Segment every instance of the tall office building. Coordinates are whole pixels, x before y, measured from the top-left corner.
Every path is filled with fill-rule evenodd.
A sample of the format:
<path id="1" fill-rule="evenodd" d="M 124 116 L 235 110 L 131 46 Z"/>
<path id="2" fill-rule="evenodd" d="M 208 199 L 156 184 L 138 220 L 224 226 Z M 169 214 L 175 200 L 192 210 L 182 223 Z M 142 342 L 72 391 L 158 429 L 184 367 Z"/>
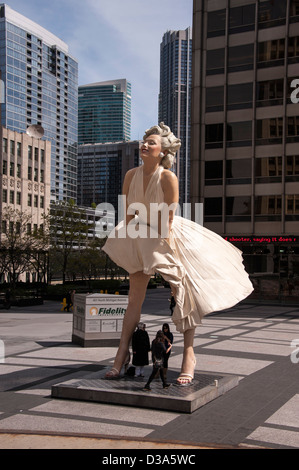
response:
<path id="1" fill-rule="evenodd" d="M 180 150 L 177 154 L 175 170 L 179 180 L 180 192 L 180 204 L 189 202 L 190 190 L 190 128 L 191 80 L 192 58 L 192 49 L 191 28 L 185 30 L 175 31 L 169 31 L 164 34 L 162 42 L 160 46 L 160 82 L 159 105 L 159 122 L 163 121 L 169 126 L 176 136 L 182 140 L 182 145 Z"/>
<path id="2" fill-rule="evenodd" d="M 119 79 L 79 86 L 78 115 L 78 138 L 79 144 L 90 143 L 104 143 L 130 140 L 131 128 L 131 84 L 125 79 Z"/>
<path id="3" fill-rule="evenodd" d="M 51 141 L 51 200 L 60 200 L 72 198 L 76 199 L 77 177 L 77 162 L 78 66 L 77 62 L 69 53 L 67 44 L 39 25 L 13 10 L 5 4 L 0 4 L 0 68 L 5 91 L 4 102 L 1 106 L 2 118 L 2 125 L 8 129 L 22 133 L 31 125 L 36 124 L 41 125 L 44 129 L 44 139 Z"/>
<path id="4" fill-rule="evenodd" d="M 268 274 L 273 280 L 276 275 L 278 289 L 299 272 L 299 154 L 299 105 L 292 102 L 293 80 L 298 79 L 299 47 L 299 0 L 216 0 L 194 0 L 193 43 L 192 123 L 191 162 L 191 203 L 204 202 L 204 225 L 233 241 L 244 253 L 247 267 L 251 273 Z"/>
<path id="5" fill-rule="evenodd" d="M 113 206 L 116 214 L 118 217 L 118 196 L 122 194 L 122 185 L 125 174 L 128 170 L 139 165 L 139 151 L 140 141 L 131 141 L 129 142 L 121 142 L 101 144 L 87 144 L 79 145 L 78 150 L 78 204 L 85 206 L 90 207 L 92 203 L 98 204 L 103 203 L 108 203 Z"/>

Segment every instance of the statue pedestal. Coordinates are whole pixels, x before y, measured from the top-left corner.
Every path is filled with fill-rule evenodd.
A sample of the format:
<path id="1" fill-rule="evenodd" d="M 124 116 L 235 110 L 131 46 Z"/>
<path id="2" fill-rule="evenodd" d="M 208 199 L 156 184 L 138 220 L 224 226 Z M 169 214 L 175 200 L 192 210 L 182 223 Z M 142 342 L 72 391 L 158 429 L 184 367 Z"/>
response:
<path id="1" fill-rule="evenodd" d="M 128 295 L 100 294 L 76 294 L 74 301 L 73 321 L 72 342 L 80 345 L 84 347 L 113 346 L 118 346 L 122 328 L 123 319 L 128 303 Z"/>
<path id="2" fill-rule="evenodd" d="M 202 373 L 196 373 L 194 380 L 192 385 L 185 387 L 179 386 L 175 384 L 175 380 L 178 376 L 178 372 L 168 370 L 167 381 L 172 384 L 169 388 L 163 389 L 161 380 L 154 379 L 151 385 L 151 391 L 144 391 L 143 389 L 148 377 L 151 372 L 151 367 L 147 372 L 145 378 L 136 378 L 124 376 L 116 380 L 108 380 L 104 378 L 106 371 L 110 369 L 105 367 L 94 373 L 87 375 L 81 379 L 75 379 L 52 386 L 52 397 L 74 400 L 79 400 L 106 403 L 120 405 L 126 405 L 144 408 L 151 408 L 186 413 L 191 413 L 238 385 L 239 381 L 237 376 Z"/>

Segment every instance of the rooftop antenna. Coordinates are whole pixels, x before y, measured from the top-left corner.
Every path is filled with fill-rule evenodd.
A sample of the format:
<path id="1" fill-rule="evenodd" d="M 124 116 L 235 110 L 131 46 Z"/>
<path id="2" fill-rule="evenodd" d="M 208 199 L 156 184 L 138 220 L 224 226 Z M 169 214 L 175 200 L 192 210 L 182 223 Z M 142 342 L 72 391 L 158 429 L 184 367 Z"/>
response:
<path id="1" fill-rule="evenodd" d="M 44 133 L 44 129 L 41 125 L 35 124 L 36 125 L 31 125 L 27 128 L 26 133 L 28 135 L 31 137 L 39 139 L 43 137 Z"/>

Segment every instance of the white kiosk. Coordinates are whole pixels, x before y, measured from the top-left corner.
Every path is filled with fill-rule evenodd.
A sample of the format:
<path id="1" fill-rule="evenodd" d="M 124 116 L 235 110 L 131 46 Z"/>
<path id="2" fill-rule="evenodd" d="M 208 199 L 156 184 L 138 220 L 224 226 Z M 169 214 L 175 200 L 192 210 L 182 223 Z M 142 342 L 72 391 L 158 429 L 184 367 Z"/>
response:
<path id="1" fill-rule="evenodd" d="M 72 342 L 79 344 L 84 347 L 111 346 L 117 346 L 119 342 L 122 326 L 123 319 L 128 303 L 128 295 L 106 294 L 75 294 L 74 302 L 73 321 Z"/>

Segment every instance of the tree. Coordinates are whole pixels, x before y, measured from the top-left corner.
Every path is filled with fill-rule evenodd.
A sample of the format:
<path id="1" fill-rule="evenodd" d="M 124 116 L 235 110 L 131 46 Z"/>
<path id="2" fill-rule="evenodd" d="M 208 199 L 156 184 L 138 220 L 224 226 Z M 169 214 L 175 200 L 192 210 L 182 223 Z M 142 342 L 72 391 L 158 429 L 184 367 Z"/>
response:
<path id="1" fill-rule="evenodd" d="M 1 241 L 1 248 L 0 253 L 1 259 L 0 264 L 2 273 L 8 272 L 13 289 L 19 277 L 19 276 L 32 268 L 32 260 L 33 254 L 37 251 L 41 250 L 41 246 L 37 238 L 31 230 L 32 224 L 32 215 L 10 207 L 5 207 L 2 214 Z"/>
<path id="2" fill-rule="evenodd" d="M 74 201 L 71 199 L 67 202 L 59 202 L 58 204 L 52 205 L 48 219 L 48 224 L 50 236 L 50 240 L 52 251 L 54 250 L 56 260 L 60 265 L 60 271 L 62 274 L 63 282 L 65 282 L 68 262 L 72 253 L 79 253 L 80 247 L 86 245 L 88 237 L 88 230 L 92 228 L 88 223 L 84 210 L 77 207 Z"/>

